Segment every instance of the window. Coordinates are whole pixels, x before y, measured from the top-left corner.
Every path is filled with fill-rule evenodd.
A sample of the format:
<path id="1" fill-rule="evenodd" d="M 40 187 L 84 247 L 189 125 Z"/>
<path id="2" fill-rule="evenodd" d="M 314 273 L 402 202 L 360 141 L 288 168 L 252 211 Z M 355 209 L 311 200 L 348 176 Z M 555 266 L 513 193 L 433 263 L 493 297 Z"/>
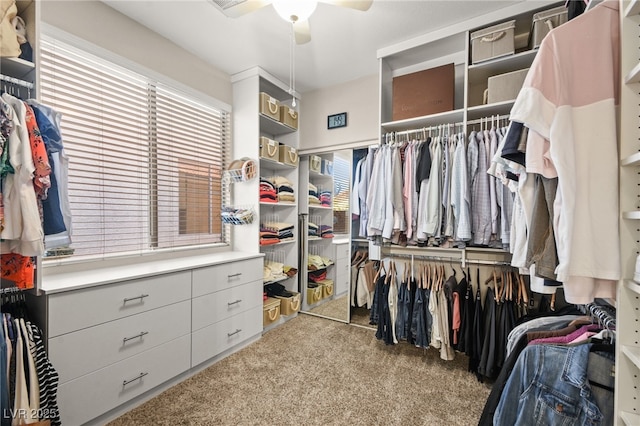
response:
<path id="1" fill-rule="evenodd" d="M 169 86 L 52 39 L 44 38 L 41 44 L 40 82 L 41 101 L 62 113 L 61 128 L 66 155 L 69 159 L 69 196 L 72 218 L 72 246 L 66 252 L 78 256 L 89 256 L 145 252 L 167 248 L 229 242 L 220 218 L 222 191 L 220 183 L 230 140 L 230 113 L 210 106 Z"/>
<path id="2" fill-rule="evenodd" d="M 348 234 L 350 222 L 349 218 L 350 206 L 350 175 L 351 165 L 350 158 L 345 156 L 343 152 L 338 152 L 334 154 L 333 165 L 334 191 L 333 211 L 334 217 L 334 233 L 339 234 Z"/>

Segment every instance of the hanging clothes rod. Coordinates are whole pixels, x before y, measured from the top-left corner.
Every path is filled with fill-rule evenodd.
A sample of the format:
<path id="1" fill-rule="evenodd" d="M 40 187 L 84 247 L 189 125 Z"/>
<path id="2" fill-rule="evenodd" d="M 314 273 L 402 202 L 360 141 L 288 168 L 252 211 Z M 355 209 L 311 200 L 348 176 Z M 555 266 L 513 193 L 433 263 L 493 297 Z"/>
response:
<path id="1" fill-rule="evenodd" d="M 589 303 L 591 304 L 582 305 L 582 309 L 585 314 L 588 314 L 595 319 L 602 325 L 606 328 L 610 330 L 615 330 L 616 326 L 616 319 L 613 313 L 606 309 L 602 306 L 595 303 Z"/>
<path id="2" fill-rule="evenodd" d="M 33 83 L 29 82 L 19 79 L 1 74 L 0 75 L 0 80 L 3 81 L 7 82 L 11 84 L 27 88 L 28 89 L 33 89 L 34 85 Z"/>
<path id="3" fill-rule="evenodd" d="M 466 124 L 468 125 L 479 124 L 489 122 L 489 120 L 508 120 L 510 116 L 511 115 L 507 114 L 505 115 L 497 115 L 486 117 L 481 118 L 467 121 Z"/>

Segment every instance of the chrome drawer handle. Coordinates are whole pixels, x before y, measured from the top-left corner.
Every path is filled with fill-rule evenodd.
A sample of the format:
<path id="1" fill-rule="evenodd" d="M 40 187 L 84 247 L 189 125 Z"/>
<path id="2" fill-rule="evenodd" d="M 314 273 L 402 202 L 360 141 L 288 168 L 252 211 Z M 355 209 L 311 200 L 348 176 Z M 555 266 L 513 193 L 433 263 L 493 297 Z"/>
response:
<path id="1" fill-rule="evenodd" d="M 138 300 L 138 299 L 142 302 L 144 298 L 149 297 L 149 294 L 142 294 L 139 296 L 129 298 L 125 298 L 123 301 L 123 304 L 127 304 L 126 303 L 131 301 Z"/>
<path id="2" fill-rule="evenodd" d="M 231 333 L 227 333 L 228 335 L 228 337 L 232 337 L 232 336 L 237 334 L 241 332 L 243 330 L 239 329 L 235 329 L 237 330 Z"/>
<path id="3" fill-rule="evenodd" d="M 148 374 L 147 372 L 142 372 L 136 377 L 132 379 L 123 381 L 123 387 L 127 386 L 127 385 L 139 380 L 140 380 Z"/>
<path id="4" fill-rule="evenodd" d="M 239 299 L 233 302 L 228 302 L 228 306 L 230 306 L 243 302 L 241 301 L 243 300 Z"/>
<path id="5" fill-rule="evenodd" d="M 242 273 L 238 273 L 234 274 L 228 275 L 228 279 L 235 278 L 233 277 L 238 277 L 242 275 Z"/>
<path id="6" fill-rule="evenodd" d="M 123 338 L 123 344 L 131 340 L 141 338 L 146 335 L 150 333 L 146 331 L 144 331 L 136 335 L 131 337 L 127 337 Z"/>

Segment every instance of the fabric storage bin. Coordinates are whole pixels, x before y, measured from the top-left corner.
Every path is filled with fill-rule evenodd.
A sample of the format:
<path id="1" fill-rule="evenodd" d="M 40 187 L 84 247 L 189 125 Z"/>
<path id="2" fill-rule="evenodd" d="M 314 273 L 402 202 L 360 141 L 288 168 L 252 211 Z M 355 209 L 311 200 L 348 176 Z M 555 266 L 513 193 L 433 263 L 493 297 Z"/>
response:
<path id="1" fill-rule="evenodd" d="M 275 120 L 280 121 L 280 104 L 278 100 L 272 97 L 268 94 L 264 92 L 260 92 L 260 113 L 271 118 Z"/>
<path id="2" fill-rule="evenodd" d="M 263 326 L 267 326 L 277 321 L 280 317 L 280 306 L 281 302 L 280 299 L 274 298 L 269 298 L 263 302 Z"/>
<path id="3" fill-rule="evenodd" d="M 327 279 L 322 282 L 322 287 L 323 293 L 322 298 L 327 298 L 332 296 L 334 292 L 334 284 L 333 280 L 331 280 Z"/>
<path id="4" fill-rule="evenodd" d="M 294 295 L 290 297 L 276 296 L 280 301 L 280 311 L 281 315 L 287 315 L 285 316 L 291 315 L 299 311 L 300 307 L 300 294 L 293 291 Z"/>
<path id="5" fill-rule="evenodd" d="M 324 159 L 322 159 L 321 162 L 321 173 L 325 175 L 333 175 L 333 165 L 332 161 Z"/>
<path id="6" fill-rule="evenodd" d="M 309 165 L 310 171 L 318 173 L 322 172 L 321 171 L 322 158 L 316 155 L 311 155 L 309 158 Z"/>
<path id="7" fill-rule="evenodd" d="M 298 157 L 297 150 L 294 148 L 284 144 L 280 144 L 279 149 L 279 160 L 281 163 L 288 164 L 294 166 L 298 166 Z"/>
<path id="8" fill-rule="evenodd" d="M 291 108 L 285 105 L 280 105 L 279 110 L 279 121 L 284 124 L 294 129 L 298 130 L 298 112 Z"/>
<path id="9" fill-rule="evenodd" d="M 323 291 L 322 286 L 318 285 L 317 287 L 313 288 L 307 288 L 307 304 L 310 305 L 314 304 L 320 301 L 323 297 Z"/>
<path id="10" fill-rule="evenodd" d="M 270 159 L 270 160 L 279 161 L 279 144 L 277 141 L 264 137 L 260 137 L 260 154 L 259 154 L 261 158 Z"/>
<path id="11" fill-rule="evenodd" d="M 488 92 L 487 101 L 489 104 L 499 102 L 512 100 L 516 99 L 529 70 L 528 68 L 494 76 L 488 78 Z"/>
<path id="12" fill-rule="evenodd" d="M 568 9 L 564 6 L 561 6 L 554 8 L 533 14 L 532 27 L 532 48 L 534 49 L 539 47 L 544 37 L 553 29 L 567 22 L 568 18 Z"/>
<path id="13" fill-rule="evenodd" d="M 515 28 L 515 19 L 507 22 L 473 32 L 470 37 L 471 41 L 472 59 L 473 64 L 502 56 L 515 54 L 515 40 L 514 36 Z"/>

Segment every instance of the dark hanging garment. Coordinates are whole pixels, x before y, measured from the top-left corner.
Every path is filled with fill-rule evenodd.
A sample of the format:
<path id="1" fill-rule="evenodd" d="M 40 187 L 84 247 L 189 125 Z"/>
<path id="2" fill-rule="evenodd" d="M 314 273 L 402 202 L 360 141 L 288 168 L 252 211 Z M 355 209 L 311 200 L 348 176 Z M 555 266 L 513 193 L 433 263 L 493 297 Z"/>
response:
<path id="1" fill-rule="evenodd" d="M 488 288 L 486 292 L 484 310 L 485 318 L 485 331 L 484 338 L 480 360 L 477 371 L 479 380 L 481 380 L 485 377 L 490 378 L 495 377 L 495 362 L 496 340 L 496 326 L 497 304 L 495 300 L 495 294 L 493 288 Z"/>
<path id="2" fill-rule="evenodd" d="M 418 288 L 415 292 L 415 297 L 412 315 L 412 325 L 411 332 L 415 340 L 415 346 L 423 348 L 427 348 L 429 344 L 426 340 L 426 325 L 425 306 L 428 311 L 428 300 L 425 304 L 423 289 Z"/>
<path id="3" fill-rule="evenodd" d="M 484 340 L 484 319 L 479 280 L 479 272 L 478 270 L 477 279 L 478 280 L 476 294 L 474 301 L 474 308 L 472 328 L 471 339 L 471 350 L 469 356 L 469 371 L 472 372 L 477 373 L 481 355 L 482 353 L 482 347 Z"/>
<path id="4" fill-rule="evenodd" d="M 383 281 L 380 287 L 381 289 L 378 301 L 378 325 L 376 334 L 376 338 L 384 341 L 386 345 L 394 344 L 393 339 L 393 332 L 392 327 L 394 326 L 391 322 L 391 318 L 388 301 L 389 292 L 390 286 Z"/>
<path id="5" fill-rule="evenodd" d="M 409 293 L 407 287 L 407 280 L 402 280 L 398 288 L 398 308 L 395 327 L 396 327 L 396 336 L 398 340 L 407 340 L 408 333 L 407 332 L 407 323 L 409 323 L 409 307 L 410 303 L 409 298 Z"/>
<path id="6" fill-rule="evenodd" d="M 448 307 L 448 318 L 449 330 L 446 331 L 449 333 L 449 343 L 453 346 L 454 339 L 453 320 L 454 309 L 453 294 L 458 284 L 455 275 L 451 275 L 445 282 L 443 288 Z"/>
<path id="7" fill-rule="evenodd" d="M 382 287 L 384 284 L 385 276 L 381 274 L 378 278 L 375 284 L 374 296 L 370 312 L 370 325 L 377 325 L 379 320 L 379 313 L 378 308 L 379 302 L 381 298 Z"/>
<path id="8" fill-rule="evenodd" d="M 586 9 L 587 5 L 584 0 L 566 0 L 566 4 L 568 15 L 568 21 L 582 14 Z"/>
<path id="9" fill-rule="evenodd" d="M 498 373 L 503 366 L 506 356 L 506 348 L 509 334 L 513 329 L 515 327 L 517 306 L 513 300 L 505 300 L 502 306 L 500 314 L 500 320 L 498 326 L 498 331 L 496 347 L 496 369 Z"/>
<path id="10" fill-rule="evenodd" d="M 431 157 L 430 153 L 429 146 L 431 142 L 431 138 L 429 137 L 426 142 L 420 145 L 419 157 L 417 165 L 416 176 L 416 189 L 419 193 L 422 180 L 428 180 L 430 176 L 431 164 Z"/>
<path id="11" fill-rule="evenodd" d="M 408 320 L 405 325 L 407 338 L 408 343 L 413 344 L 415 343 L 414 325 L 413 324 L 414 308 L 416 289 L 417 284 L 415 279 L 411 278 L 408 285 L 407 296 L 409 300 L 408 311 Z"/>
<path id="12" fill-rule="evenodd" d="M 466 324 L 468 307 L 465 298 L 467 294 L 467 281 L 466 277 L 463 277 L 458 284 L 455 291 L 458 295 L 458 299 L 460 302 L 460 330 L 458 333 L 458 344 L 454 346 L 455 350 L 461 352 L 465 352 L 465 346 L 464 341 L 466 334 Z"/>

